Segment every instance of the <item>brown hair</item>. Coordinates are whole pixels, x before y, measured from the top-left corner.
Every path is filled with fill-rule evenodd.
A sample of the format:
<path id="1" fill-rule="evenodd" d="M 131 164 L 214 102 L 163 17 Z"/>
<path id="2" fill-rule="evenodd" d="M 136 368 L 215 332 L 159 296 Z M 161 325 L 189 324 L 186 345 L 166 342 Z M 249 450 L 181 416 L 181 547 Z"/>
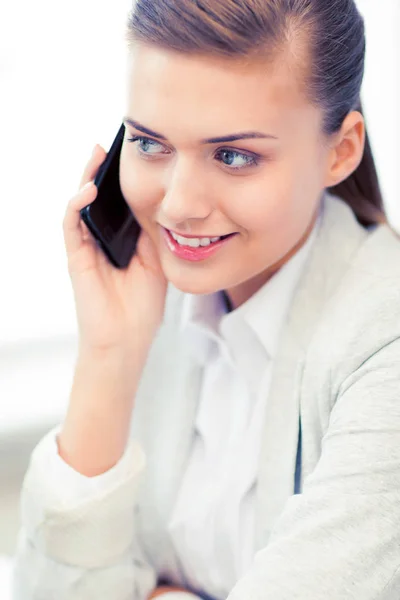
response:
<path id="1" fill-rule="evenodd" d="M 256 57 L 268 61 L 285 52 L 294 55 L 303 86 L 310 102 L 323 110 L 323 134 L 328 136 L 339 131 L 346 116 L 354 109 L 363 114 L 360 95 L 364 72 L 366 46 L 364 21 L 353 0 L 133 0 L 134 4 L 129 14 L 127 26 L 127 40 L 130 45 L 139 42 L 188 54 L 210 55 L 236 59 Z M 378 177 L 367 131 L 365 149 L 360 165 L 346 180 L 328 190 L 341 197 L 352 209 L 360 224 L 364 226 L 387 222 Z M 304 38 L 308 44 L 301 43 Z"/>

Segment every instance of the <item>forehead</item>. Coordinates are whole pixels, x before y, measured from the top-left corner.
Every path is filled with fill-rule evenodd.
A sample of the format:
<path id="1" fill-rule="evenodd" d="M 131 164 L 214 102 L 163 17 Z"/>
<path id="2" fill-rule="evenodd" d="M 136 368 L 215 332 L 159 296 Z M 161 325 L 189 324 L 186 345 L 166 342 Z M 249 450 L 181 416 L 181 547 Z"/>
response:
<path id="1" fill-rule="evenodd" d="M 132 49 L 128 58 L 128 115 L 155 130 L 168 134 L 167 129 L 179 124 L 181 131 L 190 126 L 192 131 L 198 126 L 201 137 L 209 131 L 213 135 L 219 133 L 230 133 L 240 128 L 269 128 L 269 132 L 277 135 L 292 131 L 309 120 L 315 120 L 315 108 L 310 105 L 303 96 L 296 77 L 284 57 L 270 64 L 251 61 L 241 62 L 222 58 L 187 55 L 147 46 L 141 44 Z"/>

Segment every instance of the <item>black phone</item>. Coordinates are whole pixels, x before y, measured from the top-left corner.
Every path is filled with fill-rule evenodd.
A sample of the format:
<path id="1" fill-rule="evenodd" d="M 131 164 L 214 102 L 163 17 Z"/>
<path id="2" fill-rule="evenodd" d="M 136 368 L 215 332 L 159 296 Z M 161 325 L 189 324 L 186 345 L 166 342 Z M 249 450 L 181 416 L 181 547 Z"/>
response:
<path id="1" fill-rule="evenodd" d="M 129 206 L 126 202 L 122 194 L 119 175 L 120 157 L 126 126 L 122 124 L 114 140 L 108 153 L 95 178 L 94 183 L 98 189 L 97 197 L 91 204 L 80 210 L 81 217 L 84 222 L 111 263 L 118 268 L 124 268 L 128 266 L 135 251 L 141 229 Z"/>

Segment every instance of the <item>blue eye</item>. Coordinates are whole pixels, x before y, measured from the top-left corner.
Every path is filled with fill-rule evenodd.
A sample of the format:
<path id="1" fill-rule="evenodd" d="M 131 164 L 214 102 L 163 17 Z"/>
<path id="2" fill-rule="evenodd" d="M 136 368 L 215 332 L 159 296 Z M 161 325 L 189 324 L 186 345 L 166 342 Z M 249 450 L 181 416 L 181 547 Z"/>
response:
<path id="1" fill-rule="evenodd" d="M 219 161 L 230 170 L 233 171 L 238 171 L 246 168 L 247 167 L 257 166 L 259 163 L 259 157 L 255 155 L 248 155 L 232 149 L 226 148 L 218 150 L 215 156 L 218 160 L 221 156 L 224 159 Z M 157 148 L 158 145 L 161 149 L 165 147 L 160 143 L 147 137 L 139 136 L 135 136 L 126 140 L 131 143 L 139 142 L 138 149 L 139 154 L 150 157 L 161 153 L 158 151 L 151 152 L 151 148 Z M 234 164 L 237 158 L 242 159 L 242 164 Z M 168 153 L 166 152 L 161 151 L 162 155 Z"/>
<path id="2" fill-rule="evenodd" d="M 242 169 L 248 166 L 257 166 L 258 162 L 256 157 L 241 153 L 237 151 L 228 149 L 222 149 L 217 152 L 216 156 L 221 156 L 227 160 L 224 164 L 229 167 L 233 170 L 237 170 Z M 235 166 L 233 164 L 237 157 L 244 159 L 243 163 Z"/>
<path id="3" fill-rule="evenodd" d="M 132 138 L 128 139 L 128 142 L 133 143 L 138 141 L 140 142 L 139 147 L 140 145 L 139 151 L 144 154 L 148 155 L 153 153 L 149 152 L 145 149 L 146 145 L 151 146 L 149 147 L 158 146 L 156 145 L 162 146 L 162 145 L 155 141 L 145 137 L 144 137 L 137 136 Z M 155 155 L 157 153 L 155 152 L 154 152 Z"/>

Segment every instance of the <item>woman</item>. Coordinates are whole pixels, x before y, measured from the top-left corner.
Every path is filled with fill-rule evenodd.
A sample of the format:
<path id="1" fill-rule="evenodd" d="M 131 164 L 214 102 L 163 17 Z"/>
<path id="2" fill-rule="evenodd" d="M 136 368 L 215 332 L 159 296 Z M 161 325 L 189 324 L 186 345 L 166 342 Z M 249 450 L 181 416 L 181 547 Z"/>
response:
<path id="1" fill-rule="evenodd" d="M 129 78 L 126 129 L 120 168 L 121 190 L 143 228 L 137 254 L 125 272 L 111 267 L 80 221 L 79 210 L 96 198 L 93 180 L 106 152 L 97 147 L 83 174 L 81 191 L 69 202 L 64 221 L 64 235 L 79 324 L 79 352 L 68 412 L 62 425 L 48 434 L 34 451 L 22 493 L 22 522 L 15 575 L 15 599 L 134 599 L 191 594 L 229 600 L 398 599 L 400 587 L 400 244 L 387 224 L 360 102 L 365 52 L 364 23 L 352 0 L 150 0 L 137 0 L 129 18 Z"/>

